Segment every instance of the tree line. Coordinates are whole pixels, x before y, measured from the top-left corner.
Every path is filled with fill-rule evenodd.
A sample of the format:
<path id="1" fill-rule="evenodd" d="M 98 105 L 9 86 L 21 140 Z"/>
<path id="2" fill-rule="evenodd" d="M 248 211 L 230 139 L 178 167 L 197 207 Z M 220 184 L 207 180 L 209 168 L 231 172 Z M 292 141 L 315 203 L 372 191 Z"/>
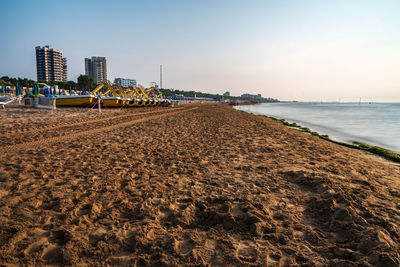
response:
<path id="1" fill-rule="evenodd" d="M 33 87 L 37 83 L 43 83 L 47 84 L 51 86 L 57 85 L 60 89 L 64 89 L 66 90 L 71 88 L 75 90 L 79 89 L 88 91 L 95 88 L 96 84 L 91 76 L 85 75 L 80 75 L 77 80 L 77 82 L 71 81 L 64 81 L 66 82 L 58 81 L 48 81 L 48 82 L 40 80 L 36 81 L 25 78 L 15 78 L 4 76 L 0 78 L 0 85 L 3 84 L 7 86 L 17 86 L 17 82 L 20 87 Z"/>
<path id="2" fill-rule="evenodd" d="M 161 93 L 166 97 L 170 96 L 181 95 L 185 97 L 198 97 L 211 98 L 215 100 L 225 99 L 230 100 L 252 100 L 252 99 L 239 96 L 225 96 L 218 94 L 213 94 L 200 92 L 192 91 L 185 91 L 173 89 L 160 89 Z M 279 100 L 271 98 L 266 98 L 258 100 L 254 100 L 252 101 L 265 102 L 279 102 Z"/>

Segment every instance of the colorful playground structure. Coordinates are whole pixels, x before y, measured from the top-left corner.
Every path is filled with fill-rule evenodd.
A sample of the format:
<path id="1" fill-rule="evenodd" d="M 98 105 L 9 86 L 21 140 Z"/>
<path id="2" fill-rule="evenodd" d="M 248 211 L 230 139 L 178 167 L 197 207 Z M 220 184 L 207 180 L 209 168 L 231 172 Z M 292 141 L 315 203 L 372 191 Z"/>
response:
<path id="1" fill-rule="evenodd" d="M 0 93 L 7 94 L 11 96 L 21 97 L 23 96 L 26 100 L 40 98 L 53 98 L 57 107 L 88 107 L 98 105 L 105 107 L 131 107 L 154 106 L 169 106 L 171 101 L 163 97 L 156 87 L 145 88 L 137 87 L 129 87 L 125 88 L 118 84 L 112 84 L 104 82 L 95 87 L 95 89 L 88 93 L 83 93 L 79 94 L 75 91 L 71 89 L 67 90 L 57 90 L 55 86 L 53 87 L 43 83 L 35 84 L 35 85 L 30 94 L 28 90 L 24 92 L 19 88 L 17 87 L 14 92 L 5 92 L 4 87 L 0 88 L 2 89 Z M 44 86 L 40 89 L 40 85 Z"/>

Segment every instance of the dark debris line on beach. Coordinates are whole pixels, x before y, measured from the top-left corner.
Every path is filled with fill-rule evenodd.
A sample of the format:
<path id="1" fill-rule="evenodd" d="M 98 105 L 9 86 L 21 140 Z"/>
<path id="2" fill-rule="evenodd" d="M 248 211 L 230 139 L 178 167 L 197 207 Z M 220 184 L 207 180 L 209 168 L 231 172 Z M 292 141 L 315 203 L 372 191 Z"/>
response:
<path id="1" fill-rule="evenodd" d="M 317 132 L 313 131 L 306 127 L 301 126 L 296 123 L 290 123 L 283 119 L 279 119 L 269 116 L 264 116 L 279 122 L 280 122 L 284 125 L 302 132 L 308 133 L 314 136 L 316 136 L 322 139 L 339 145 L 364 151 L 377 155 L 394 162 L 400 163 L 400 154 L 390 150 L 377 146 L 372 146 L 363 142 L 355 141 L 351 144 L 334 140 L 327 135 L 322 135 Z"/>

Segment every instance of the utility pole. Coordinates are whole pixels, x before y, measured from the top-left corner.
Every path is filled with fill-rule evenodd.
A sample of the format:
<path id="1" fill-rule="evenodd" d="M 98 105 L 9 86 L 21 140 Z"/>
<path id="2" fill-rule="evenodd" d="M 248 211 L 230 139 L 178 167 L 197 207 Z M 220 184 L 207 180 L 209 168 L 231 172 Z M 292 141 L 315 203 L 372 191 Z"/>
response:
<path id="1" fill-rule="evenodd" d="M 162 86 L 162 65 L 160 65 L 160 89 L 164 88 Z"/>

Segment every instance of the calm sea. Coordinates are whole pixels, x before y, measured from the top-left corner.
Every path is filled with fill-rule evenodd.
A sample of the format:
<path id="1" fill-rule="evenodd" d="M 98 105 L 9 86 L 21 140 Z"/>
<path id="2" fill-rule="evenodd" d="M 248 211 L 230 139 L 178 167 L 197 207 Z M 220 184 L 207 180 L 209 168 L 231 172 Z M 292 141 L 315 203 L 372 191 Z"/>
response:
<path id="1" fill-rule="evenodd" d="M 328 134 L 332 139 L 350 143 L 353 141 L 359 141 L 374 145 L 380 146 L 395 151 L 400 152 L 400 103 L 320 103 L 298 102 L 293 102 L 289 103 L 271 103 L 255 105 L 241 106 L 236 107 L 237 109 L 260 115 L 265 115 L 297 123 L 321 134 Z"/>

